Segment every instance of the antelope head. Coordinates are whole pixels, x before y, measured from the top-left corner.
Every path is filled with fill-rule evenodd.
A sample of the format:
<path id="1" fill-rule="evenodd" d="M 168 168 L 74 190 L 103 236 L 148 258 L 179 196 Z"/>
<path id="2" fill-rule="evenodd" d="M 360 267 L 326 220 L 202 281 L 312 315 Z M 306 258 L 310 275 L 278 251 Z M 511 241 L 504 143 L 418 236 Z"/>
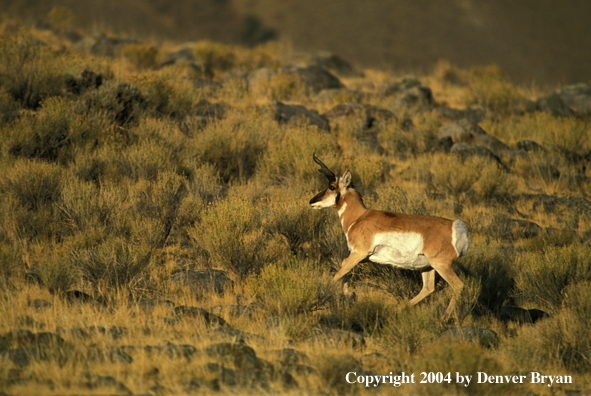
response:
<path id="1" fill-rule="evenodd" d="M 313 156 L 314 161 L 322 167 L 318 171 L 325 175 L 328 180 L 328 188 L 322 191 L 316 195 L 310 200 L 310 204 L 313 209 L 321 209 L 325 208 L 336 207 L 339 200 L 345 193 L 346 189 L 351 186 L 351 173 L 347 168 L 342 177 L 338 178 L 335 175 L 329 168 L 314 155 Z"/>

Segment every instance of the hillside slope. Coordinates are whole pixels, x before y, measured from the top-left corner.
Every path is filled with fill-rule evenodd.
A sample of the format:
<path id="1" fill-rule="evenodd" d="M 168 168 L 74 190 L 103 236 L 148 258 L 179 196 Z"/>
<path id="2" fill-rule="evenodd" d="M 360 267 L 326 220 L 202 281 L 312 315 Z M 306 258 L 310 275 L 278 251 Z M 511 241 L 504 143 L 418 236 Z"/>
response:
<path id="1" fill-rule="evenodd" d="M 296 49 L 308 52 L 329 50 L 361 66 L 409 70 L 428 70 L 439 59 L 443 58 L 460 67 L 470 67 L 476 65 L 499 64 L 516 82 L 549 85 L 560 83 L 588 82 L 591 77 L 588 66 L 591 62 L 591 25 L 587 22 L 591 11 L 591 2 L 577 0 L 555 1 L 543 0 L 499 1 L 457 0 L 445 2 L 414 0 L 360 2 L 351 0 L 329 1 L 288 0 L 279 2 L 271 0 L 184 0 L 175 2 L 126 0 L 119 1 L 107 0 L 89 1 L 59 0 L 19 2 L 0 0 L 0 11 L 30 20 L 42 18 L 55 6 L 66 6 L 75 12 L 80 27 L 96 27 L 135 34 L 184 40 L 212 39 L 227 43 L 238 42 L 249 27 L 247 17 L 255 18 L 274 30 L 282 40 L 292 43 Z"/>

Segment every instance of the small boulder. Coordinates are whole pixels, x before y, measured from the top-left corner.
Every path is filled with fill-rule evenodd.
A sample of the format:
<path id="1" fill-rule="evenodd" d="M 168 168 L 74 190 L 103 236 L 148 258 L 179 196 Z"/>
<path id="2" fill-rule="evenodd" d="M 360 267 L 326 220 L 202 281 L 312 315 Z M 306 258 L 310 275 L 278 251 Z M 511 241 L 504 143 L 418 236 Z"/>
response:
<path id="1" fill-rule="evenodd" d="M 516 143 L 515 147 L 519 150 L 521 150 L 527 152 L 541 152 L 545 151 L 544 147 L 538 143 L 534 141 L 530 140 L 521 140 Z"/>
<path id="2" fill-rule="evenodd" d="M 343 88 L 344 86 L 338 78 L 328 71 L 316 64 L 303 63 L 285 65 L 276 70 L 280 73 L 297 76 L 310 91 L 317 93 L 322 90 L 326 89 Z"/>
<path id="3" fill-rule="evenodd" d="M 364 77 L 364 74 L 355 69 L 350 63 L 338 56 L 330 52 L 326 51 L 321 51 L 312 57 L 312 62 L 319 66 L 336 74 L 343 77 Z"/>
<path id="4" fill-rule="evenodd" d="M 287 105 L 278 101 L 275 104 L 275 120 L 280 123 L 296 122 L 300 122 L 304 124 L 317 127 L 321 130 L 328 132 L 330 132 L 330 125 L 328 120 L 325 116 L 321 115 L 315 110 L 310 110 L 303 106 L 299 105 Z"/>
<path id="5" fill-rule="evenodd" d="M 591 115 L 591 85 L 584 83 L 579 83 L 565 87 L 559 90 L 558 93 L 562 100 L 576 116 L 582 117 Z"/>
<path id="6" fill-rule="evenodd" d="M 38 310 L 44 309 L 52 307 L 52 303 L 46 300 L 40 299 L 35 299 L 28 301 L 27 305 L 34 308 Z"/>
<path id="7" fill-rule="evenodd" d="M 430 106 L 435 104 L 431 89 L 429 87 L 423 86 L 419 80 L 413 77 L 407 77 L 399 81 L 386 87 L 383 92 L 384 96 L 396 96 L 396 106 Z"/>
<path id="8" fill-rule="evenodd" d="M 230 278 L 225 271 L 214 269 L 205 269 L 201 270 L 185 269 L 176 273 L 172 277 L 172 281 L 178 284 L 189 286 L 192 291 L 198 294 L 212 291 L 221 295 L 226 290 L 233 287 L 234 282 Z"/>
<path id="9" fill-rule="evenodd" d="M 305 339 L 305 341 L 312 344 L 329 345 L 337 346 L 342 345 L 346 345 L 355 348 L 361 348 L 365 346 L 365 339 L 363 335 L 355 332 L 337 329 L 331 329 L 323 328 L 321 333 Z"/>
<path id="10" fill-rule="evenodd" d="M 546 312 L 536 309 L 525 309 L 520 307 L 502 306 L 499 314 L 499 318 L 504 322 L 516 322 L 520 324 L 533 323 L 541 319 L 549 316 Z"/>
<path id="11" fill-rule="evenodd" d="M 462 159 L 462 161 L 469 157 L 473 157 L 473 156 L 492 160 L 502 165 L 500 158 L 494 154 L 491 150 L 485 147 L 477 145 L 471 145 L 464 143 L 456 143 L 450 148 L 450 153 L 457 155 Z"/>
<path id="12" fill-rule="evenodd" d="M 187 306 L 178 306 L 174 308 L 175 313 L 178 317 L 182 319 L 187 318 L 199 318 L 204 320 L 207 325 L 228 326 L 227 322 L 222 318 L 217 315 L 213 314 L 202 308 Z"/>
<path id="13" fill-rule="evenodd" d="M 490 348 L 498 346 L 499 338 L 496 332 L 488 329 L 469 326 L 462 326 L 464 327 L 453 328 L 446 331 L 440 336 L 438 340 L 446 342 L 468 342 L 477 343 L 484 347 Z"/>

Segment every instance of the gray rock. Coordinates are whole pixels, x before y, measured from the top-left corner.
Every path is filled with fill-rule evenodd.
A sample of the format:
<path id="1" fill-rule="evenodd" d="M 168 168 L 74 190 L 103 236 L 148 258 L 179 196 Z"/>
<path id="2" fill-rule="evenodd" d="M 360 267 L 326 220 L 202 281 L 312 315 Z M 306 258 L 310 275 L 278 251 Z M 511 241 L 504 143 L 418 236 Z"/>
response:
<path id="1" fill-rule="evenodd" d="M 534 141 L 530 140 L 522 140 L 517 142 L 515 147 L 519 150 L 521 150 L 527 152 L 541 152 L 545 151 L 544 147 L 538 143 Z"/>
<path id="2" fill-rule="evenodd" d="M 337 119 L 360 115 L 367 118 L 371 118 L 376 121 L 382 121 L 396 119 L 395 114 L 390 110 L 369 104 L 360 104 L 349 102 L 345 102 L 335 106 L 322 115 L 329 119 Z"/>
<path id="3" fill-rule="evenodd" d="M 305 342 L 313 344 L 330 345 L 336 346 L 345 345 L 355 348 L 361 348 L 365 346 L 365 340 L 363 335 L 355 332 L 337 329 L 329 329 L 323 328 L 321 333 L 310 337 L 304 340 Z"/>
<path id="4" fill-rule="evenodd" d="M 560 116 L 567 117 L 572 116 L 576 113 L 565 104 L 560 95 L 556 92 L 553 92 L 543 97 L 538 99 L 535 103 L 534 110 L 539 111 L 546 112 L 556 116 Z"/>
<path id="5" fill-rule="evenodd" d="M 82 384 L 90 389 L 103 388 L 113 388 L 120 392 L 127 394 L 133 393 L 121 382 L 112 376 L 103 376 L 87 373 Z"/>
<path id="6" fill-rule="evenodd" d="M 230 304 L 231 305 L 220 305 L 209 308 L 211 312 L 218 315 L 226 315 L 230 317 L 235 318 L 243 317 L 252 318 L 257 308 L 256 304 L 252 303 L 247 306 Z"/>
<path id="7" fill-rule="evenodd" d="M 502 165 L 502 163 L 499 157 L 494 154 L 491 150 L 486 147 L 475 145 L 471 145 L 464 143 L 456 143 L 450 148 L 450 153 L 457 155 L 463 160 L 469 157 L 475 156 L 492 160 Z"/>
<path id="8" fill-rule="evenodd" d="M 164 345 L 148 345 L 140 346 L 126 345 L 119 347 L 119 351 L 125 354 L 129 354 L 133 355 L 140 351 L 142 351 L 150 355 L 158 355 L 165 356 L 171 359 L 175 359 L 184 358 L 189 360 L 194 356 L 199 354 L 199 351 L 193 345 L 185 344 L 174 344 L 169 342 L 165 342 Z"/>
<path id="9" fill-rule="evenodd" d="M 0 353 L 0 355 L 5 355 L 17 366 L 21 367 L 26 366 L 30 364 L 31 360 L 36 359 L 43 360 L 47 358 L 47 354 L 41 349 L 36 347 L 22 347 L 8 350 Z"/>
<path id="10" fill-rule="evenodd" d="M 250 89 L 258 90 L 266 86 L 273 77 L 279 74 L 295 77 L 300 80 L 307 90 L 313 93 L 317 93 L 323 90 L 344 88 L 342 82 L 334 75 L 316 64 L 303 62 L 301 63 L 285 65 L 277 69 L 263 68 L 254 71 L 245 76 L 245 78 Z"/>
<path id="11" fill-rule="evenodd" d="M 225 375 L 221 375 L 218 380 L 217 378 L 212 380 L 196 378 L 181 381 L 180 384 L 184 387 L 187 392 L 192 394 L 197 390 L 202 389 L 214 391 L 221 391 L 220 383 L 220 379 L 223 384 L 230 386 L 236 385 L 235 381 L 227 380 L 231 376 L 228 374 Z M 166 393 L 170 393 L 168 392 L 154 392 L 157 394 Z M 234 370 L 227 369 L 222 367 L 222 369 L 227 370 L 234 372 Z M 211 370 L 212 373 L 217 371 Z"/>
<path id="12" fill-rule="evenodd" d="M 77 48 L 97 56 L 103 56 L 114 57 L 118 56 L 126 45 L 141 43 L 139 40 L 129 38 L 111 37 L 105 35 L 101 35 L 97 37 L 92 37 L 88 36 L 79 41 L 75 46 Z"/>
<path id="13" fill-rule="evenodd" d="M 165 307 L 174 308 L 175 306 L 174 302 L 164 299 L 144 299 L 137 302 L 137 305 L 141 310 L 149 312 L 150 311 L 157 307 Z"/>
<path id="14" fill-rule="evenodd" d="M 308 89 L 315 93 L 325 89 L 343 88 L 344 86 L 340 80 L 331 73 L 316 64 L 302 63 L 297 63 L 283 66 L 278 69 L 279 74 L 280 73 L 297 76 L 304 84 Z"/>
<path id="15" fill-rule="evenodd" d="M 218 359 L 219 361 L 233 364 L 236 369 L 243 370 L 247 370 L 264 371 L 272 374 L 274 371 L 273 365 L 257 356 L 255 350 L 249 346 L 243 343 L 215 343 L 204 348 L 204 352 L 210 357 Z"/>
<path id="16" fill-rule="evenodd" d="M 322 115 L 321 115 L 315 110 L 310 110 L 303 106 L 299 105 L 287 105 L 277 101 L 275 104 L 275 120 L 280 123 L 299 122 L 309 125 L 317 126 L 321 130 L 330 132 L 330 125 L 328 119 Z"/>
<path id="17" fill-rule="evenodd" d="M 453 140 L 451 136 L 448 136 L 433 140 L 429 143 L 428 148 L 429 152 L 443 152 L 448 153 L 453 145 Z"/>
<path id="18" fill-rule="evenodd" d="M 34 308 L 39 310 L 48 308 L 52 307 L 52 303 L 46 300 L 40 299 L 36 299 L 28 301 L 27 305 Z"/>
<path id="19" fill-rule="evenodd" d="M 591 85 L 584 83 L 580 83 L 568 86 L 561 89 L 557 92 L 567 107 L 577 116 L 587 116 L 591 115 Z"/>
<path id="20" fill-rule="evenodd" d="M 447 124 L 446 124 L 441 127 L 438 132 L 438 138 L 444 138 L 448 137 L 452 139 L 452 141 L 456 143 L 459 142 L 465 142 L 471 139 L 472 137 L 471 133 L 463 126 L 456 122 L 452 122 Z"/>
<path id="21" fill-rule="evenodd" d="M 229 342 L 265 342 L 266 338 L 257 334 L 247 332 L 232 328 L 228 326 L 220 327 L 209 329 L 206 334 L 212 338 L 212 339 L 228 341 Z"/>
<path id="22" fill-rule="evenodd" d="M 214 269 L 205 269 L 201 270 L 188 269 L 175 273 L 172 278 L 172 281 L 178 284 L 189 286 L 191 290 L 197 294 L 201 294 L 212 291 L 221 294 L 226 290 L 233 287 L 234 282 L 230 278 L 225 271 Z"/>
<path id="23" fill-rule="evenodd" d="M 554 115 L 561 116 L 576 116 L 583 117 L 591 115 L 591 85 L 584 83 L 580 83 L 568 86 L 552 92 L 540 98 L 528 106 L 528 111 L 540 111 L 547 112 Z"/>
<path id="24" fill-rule="evenodd" d="M 321 51 L 312 57 L 312 62 L 319 66 L 336 74 L 343 77 L 364 77 L 364 74 L 355 69 L 350 63 L 338 56 L 330 52 L 326 51 Z"/>
<path id="25" fill-rule="evenodd" d="M 282 349 L 270 351 L 270 353 L 277 361 L 282 367 L 286 367 L 293 366 L 300 364 L 311 364 L 311 359 L 304 353 L 298 350 L 291 348 L 284 348 Z"/>
<path id="26" fill-rule="evenodd" d="M 518 307 L 503 306 L 499 313 L 499 317 L 502 321 L 507 322 L 516 322 L 520 324 L 533 323 L 541 319 L 549 316 L 546 312 L 536 309 L 526 309 Z"/>
<path id="27" fill-rule="evenodd" d="M 502 215 L 501 215 L 494 218 L 490 227 L 490 232 L 497 237 L 507 239 L 532 238 L 540 234 L 542 228 L 535 223 L 527 220 L 515 219 L 508 218 Z"/>
<path id="28" fill-rule="evenodd" d="M 184 65 L 189 67 L 197 73 L 201 74 L 205 74 L 206 70 L 203 64 L 197 61 L 191 48 L 186 47 L 172 53 L 168 54 L 163 62 L 158 65 L 159 69 L 160 68 L 173 65 Z"/>
<path id="29" fill-rule="evenodd" d="M 498 156 L 502 152 L 508 148 L 508 146 L 496 137 L 486 134 L 476 134 L 472 140 L 472 144 L 488 148 L 492 153 Z"/>
<path id="30" fill-rule="evenodd" d="M 384 96 L 396 96 L 396 106 L 429 106 L 435 104 L 431 89 L 428 87 L 423 86 L 419 80 L 413 77 L 406 77 L 400 81 L 386 87 L 383 92 Z"/>
<path id="31" fill-rule="evenodd" d="M 490 348 L 498 346 L 499 338 L 496 332 L 488 329 L 469 326 L 465 326 L 463 327 L 453 328 L 446 331 L 439 337 L 438 341 L 449 342 L 470 342 L 477 343 L 485 347 Z"/>
<path id="32" fill-rule="evenodd" d="M 38 273 L 34 272 L 27 272 L 25 275 L 25 279 L 27 283 L 32 284 L 43 285 L 43 282 L 40 275 Z"/>
<path id="33" fill-rule="evenodd" d="M 222 383 L 227 386 L 236 386 L 240 384 L 242 379 L 240 373 L 236 370 L 225 367 L 217 363 L 207 363 L 204 367 L 207 371 L 216 375 L 218 380 Z"/>
<path id="34" fill-rule="evenodd" d="M 228 326 L 227 322 L 222 318 L 217 315 L 213 314 L 202 308 L 187 306 L 178 306 L 174 308 L 175 313 L 178 317 L 182 319 L 189 318 L 199 318 L 204 320 L 207 325 Z"/>
<path id="35" fill-rule="evenodd" d="M 95 302 L 94 298 L 88 294 L 78 290 L 69 290 L 64 293 L 64 298 L 65 296 L 66 300 L 70 302 L 89 303 Z"/>
<path id="36" fill-rule="evenodd" d="M 442 126 L 438 132 L 438 138 L 451 137 L 454 143 L 462 142 L 467 143 L 473 143 L 475 138 L 483 136 L 488 136 L 484 130 L 476 124 L 467 119 L 462 119 L 456 122 L 451 122 Z"/>

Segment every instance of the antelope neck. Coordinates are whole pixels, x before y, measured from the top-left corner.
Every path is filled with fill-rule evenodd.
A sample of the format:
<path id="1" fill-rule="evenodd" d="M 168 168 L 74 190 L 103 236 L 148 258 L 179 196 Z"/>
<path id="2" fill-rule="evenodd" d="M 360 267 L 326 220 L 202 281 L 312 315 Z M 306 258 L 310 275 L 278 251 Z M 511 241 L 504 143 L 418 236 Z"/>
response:
<path id="1" fill-rule="evenodd" d="M 358 192 L 351 188 L 349 188 L 342 196 L 339 200 L 336 206 L 343 229 L 346 235 L 350 227 L 367 211 Z"/>

